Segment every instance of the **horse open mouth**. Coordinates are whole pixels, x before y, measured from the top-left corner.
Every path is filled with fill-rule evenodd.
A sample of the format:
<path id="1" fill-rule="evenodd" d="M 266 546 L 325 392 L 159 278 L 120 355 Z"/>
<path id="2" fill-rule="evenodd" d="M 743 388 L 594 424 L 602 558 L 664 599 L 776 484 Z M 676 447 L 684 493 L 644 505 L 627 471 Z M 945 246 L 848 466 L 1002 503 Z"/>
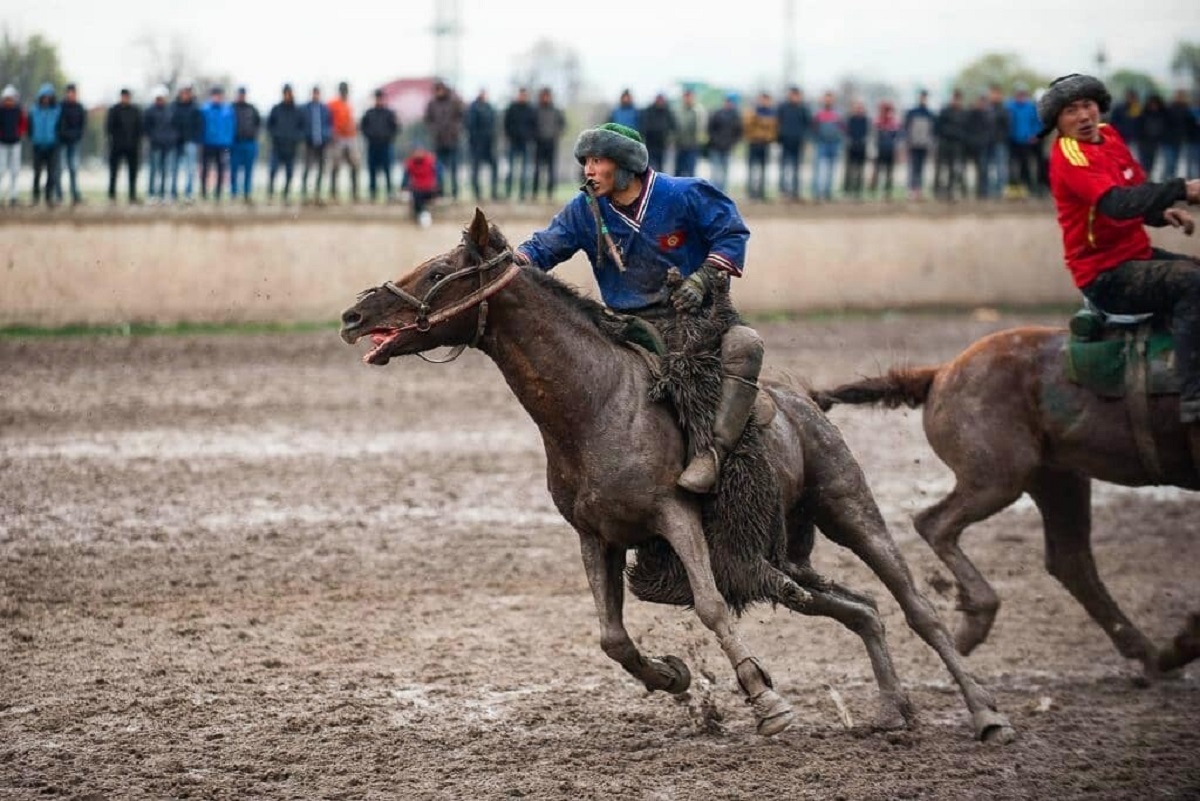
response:
<path id="1" fill-rule="evenodd" d="M 400 329 L 392 328 L 376 328 L 366 333 L 375 345 L 361 358 L 364 363 L 382 366 L 387 364 L 391 357 L 390 346 L 395 343 L 402 333 Z"/>

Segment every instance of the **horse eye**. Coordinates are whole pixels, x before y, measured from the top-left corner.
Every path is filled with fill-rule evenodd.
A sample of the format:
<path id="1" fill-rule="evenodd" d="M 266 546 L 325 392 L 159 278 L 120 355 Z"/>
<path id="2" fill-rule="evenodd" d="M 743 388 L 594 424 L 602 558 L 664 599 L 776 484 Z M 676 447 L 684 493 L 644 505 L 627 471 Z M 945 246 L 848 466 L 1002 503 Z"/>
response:
<path id="1" fill-rule="evenodd" d="M 444 274 L 440 272 L 433 272 L 430 276 L 430 280 L 435 283 L 440 281 L 444 278 Z"/>

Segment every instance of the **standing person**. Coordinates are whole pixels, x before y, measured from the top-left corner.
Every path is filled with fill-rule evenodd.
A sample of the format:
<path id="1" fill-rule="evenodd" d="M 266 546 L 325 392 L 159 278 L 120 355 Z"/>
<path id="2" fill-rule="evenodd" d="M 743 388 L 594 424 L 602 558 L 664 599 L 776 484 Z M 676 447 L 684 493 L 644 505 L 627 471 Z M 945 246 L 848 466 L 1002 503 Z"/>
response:
<path id="1" fill-rule="evenodd" d="M 19 95 L 15 87 L 9 83 L 0 93 L 0 181 L 7 177 L 9 182 L 7 201 L 9 206 L 18 206 L 18 182 L 21 163 L 21 144 L 27 132 L 28 121 L 25 113 L 19 102 Z"/>
<path id="2" fill-rule="evenodd" d="M 923 89 L 919 92 L 917 105 L 907 110 L 904 117 L 902 136 L 906 147 L 908 162 L 908 195 L 910 200 L 921 200 L 923 196 L 925 165 L 928 154 L 934 143 L 935 118 L 928 106 L 928 92 Z"/>
<path id="3" fill-rule="evenodd" d="M 305 141 L 305 159 L 301 182 L 301 193 L 302 203 L 308 203 L 309 174 L 311 169 L 315 167 L 315 176 L 313 202 L 318 205 L 322 204 L 321 194 L 325 163 L 325 152 L 333 133 L 331 114 L 328 107 L 321 101 L 321 94 L 319 86 L 312 86 L 311 98 L 304 108 L 306 132 Z"/>
<path id="4" fill-rule="evenodd" d="M 82 199 L 78 184 L 81 144 L 87 124 L 87 112 L 77 98 L 77 86 L 73 83 L 66 84 L 58 125 L 59 161 L 60 167 L 57 185 L 62 189 L 62 173 L 65 168 L 68 175 L 72 206 L 80 204 Z"/>
<path id="5" fill-rule="evenodd" d="M 1187 153 L 1185 169 L 1185 175 L 1200 175 L 1200 92 L 1196 92 L 1193 96 L 1190 108 L 1193 119 L 1193 123 L 1189 129 L 1187 140 Z"/>
<path id="6" fill-rule="evenodd" d="M 1167 107 L 1167 124 L 1162 153 L 1163 159 L 1162 179 L 1166 181 L 1177 176 L 1182 163 L 1186 168 L 1186 153 L 1189 142 L 1192 138 L 1192 130 L 1197 124 L 1188 101 L 1188 93 L 1186 89 L 1178 89 Z"/>
<path id="7" fill-rule="evenodd" d="M 1009 133 L 1010 167 L 1009 177 L 1026 196 L 1034 197 L 1038 193 L 1037 178 L 1037 154 L 1040 144 L 1037 137 L 1040 127 L 1036 105 L 1029 95 L 1028 86 L 1020 81 L 1014 84 L 1014 95 L 1006 104 L 1010 122 Z"/>
<path id="8" fill-rule="evenodd" d="M 706 129 L 706 115 L 704 109 L 696 103 L 694 90 L 688 88 L 683 92 L 680 109 L 676 116 L 677 124 L 675 139 L 675 176 L 680 177 L 691 177 L 696 174 L 701 144 L 701 135 Z"/>
<path id="9" fill-rule="evenodd" d="M 201 110 L 204 118 L 203 152 L 200 175 L 201 198 L 207 199 L 209 188 L 209 168 L 215 169 L 215 183 L 213 189 L 215 201 L 220 202 L 231 149 L 234 141 L 236 123 L 233 109 L 225 101 L 222 87 L 213 87 L 210 91 L 210 99 Z"/>
<path id="10" fill-rule="evenodd" d="M 1169 124 L 1166 106 L 1161 95 L 1154 93 L 1147 97 L 1141 116 L 1140 132 L 1141 140 L 1138 158 L 1148 178 L 1157 177 L 1157 169 L 1160 165 L 1159 156 L 1166 142 Z"/>
<path id="11" fill-rule="evenodd" d="M 152 203 L 164 203 L 166 196 L 168 171 L 174 171 L 172 161 L 179 145 L 178 132 L 172 117 L 172 109 L 167 103 L 169 91 L 165 86 L 159 86 L 154 91 L 153 103 L 146 108 L 143 117 L 143 128 L 149 147 L 147 196 Z"/>
<path id="12" fill-rule="evenodd" d="M 785 101 L 778 106 L 777 113 L 779 123 L 780 165 L 779 188 L 781 196 L 796 202 L 801 199 L 801 180 L 800 175 L 803 163 L 805 143 L 812 129 L 812 112 L 805 100 L 802 90 L 795 85 L 788 89 Z"/>
<path id="13" fill-rule="evenodd" d="M 640 122 L 640 114 L 634 103 L 630 89 L 624 89 L 620 94 L 618 103 L 609 114 L 608 121 L 622 125 L 637 130 Z"/>
<path id="14" fill-rule="evenodd" d="M 956 189 L 962 197 L 966 196 L 966 187 L 963 172 L 967 134 L 966 111 L 963 106 L 962 94 L 960 90 L 954 89 L 949 102 L 939 110 L 935 124 L 936 145 L 934 191 L 935 197 L 944 201 L 954 201 Z"/>
<path id="15" fill-rule="evenodd" d="M 893 104 L 889 101 L 882 101 L 879 105 L 877 117 L 874 123 L 875 141 L 875 158 L 869 187 L 870 193 L 875 194 L 879 188 L 881 176 L 883 181 L 883 200 L 890 202 L 892 198 L 893 184 L 893 174 L 898 144 L 901 136 L 901 129 Z"/>
<path id="16" fill-rule="evenodd" d="M 535 140 L 535 160 L 532 183 L 532 197 L 536 200 L 543 175 L 545 176 L 546 200 L 553 200 L 556 183 L 556 167 L 558 142 L 565 128 L 565 117 L 562 111 L 554 104 L 551 90 L 546 86 L 540 90 L 536 109 Z"/>
<path id="17" fill-rule="evenodd" d="M 711 294 L 717 282 L 742 274 L 749 232 L 732 200 L 703 180 L 662 175 L 649 168 L 647 151 L 637 130 L 611 123 L 581 132 L 573 150 L 592 191 L 578 194 L 544 228 L 514 250 L 514 261 L 547 272 L 582 250 L 591 263 L 605 306 L 652 321 L 698 311 L 711 304 Z M 764 345 L 755 330 L 743 325 L 732 325 L 721 338 L 719 355 L 725 376 L 713 423 L 714 447 L 695 454 L 676 483 L 692 493 L 709 493 L 715 486 L 726 457 L 741 436 L 756 399 Z M 601 231 L 607 231 L 624 264 L 615 265 L 608 249 L 600 242 Z M 677 270 L 685 279 L 673 290 L 667 283 L 669 269 Z"/>
<path id="18" fill-rule="evenodd" d="M 469 151 L 472 188 L 477 203 L 482 203 L 483 194 L 479 182 L 479 171 L 482 166 L 487 166 L 490 173 L 490 196 L 493 201 L 498 200 L 498 168 L 496 151 L 497 115 L 494 107 L 488 100 L 486 90 L 481 89 L 477 96 L 467 109 L 465 120 Z"/>
<path id="19" fill-rule="evenodd" d="M 833 178 L 845 129 L 845 125 L 835 106 L 835 98 L 833 93 L 828 91 L 823 95 L 820 108 L 816 112 L 813 123 L 815 144 L 816 148 L 811 190 L 814 201 L 832 201 Z"/>
<path id="20" fill-rule="evenodd" d="M 1110 123 L 1117 131 L 1131 151 L 1140 158 L 1142 105 L 1138 91 L 1132 87 L 1127 89 L 1121 102 L 1115 103 L 1109 116 Z"/>
<path id="21" fill-rule="evenodd" d="M 744 134 L 747 144 L 747 195 L 751 200 L 766 200 L 766 174 L 771 144 L 776 141 L 778 134 L 778 118 L 769 93 L 762 91 L 758 96 L 754 107 L 746 112 L 743 127 Z"/>
<path id="22" fill-rule="evenodd" d="M 993 84 L 989 87 L 988 100 L 990 133 L 988 140 L 986 157 L 987 196 L 994 199 L 1002 199 L 1008 184 L 1010 123 L 1009 113 L 1004 101 L 1003 91 L 999 85 Z"/>
<path id="23" fill-rule="evenodd" d="M 737 108 L 738 96 L 731 93 L 726 96 L 722 106 L 710 116 L 707 127 L 708 145 L 708 154 L 711 165 L 712 184 L 723 193 L 726 189 L 731 151 L 742 138 L 743 132 L 742 118 Z"/>
<path id="24" fill-rule="evenodd" d="M 533 144 L 536 137 L 536 111 L 530 102 L 527 88 L 520 87 L 515 98 L 505 110 L 503 122 L 504 132 L 508 142 L 507 174 L 505 184 L 505 199 L 511 199 L 515 175 L 517 182 L 520 202 L 525 202 L 531 165 L 529 161 Z"/>
<path id="25" fill-rule="evenodd" d="M 438 81 L 434 88 L 434 95 L 426 106 L 424 120 L 433 142 L 435 155 L 442 177 L 441 196 L 450 196 L 455 203 L 459 195 L 459 154 L 464 117 L 463 101 L 442 81 Z"/>
<path id="26" fill-rule="evenodd" d="M 676 130 L 676 120 L 664 94 L 660 92 L 656 95 L 652 104 L 643 109 L 640 116 L 640 125 L 637 129 L 643 136 L 649 155 L 651 168 L 660 173 L 665 163 L 666 153 L 669 140 Z"/>
<path id="27" fill-rule="evenodd" d="M 870 122 L 864 103 L 856 99 L 852 104 L 850 115 L 846 118 L 846 132 L 847 146 L 845 171 L 843 181 L 843 192 L 854 201 L 861 201 L 863 196 L 865 167 L 870 133 Z"/>
<path id="28" fill-rule="evenodd" d="M 432 220 L 428 205 L 437 196 L 438 182 L 438 170 L 434 154 L 418 144 L 406 160 L 402 185 L 409 193 L 411 201 L 413 219 L 422 227 L 428 227 Z"/>
<path id="29" fill-rule="evenodd" d="M 252 204 L 252 181 L 253 173 L 258 157 L 258 141 L 261 128 L 261 116 L 256 107 L 248 101 L 246 87 L 239 87 L 233 104 L 234 124 L 234 137 L 231 149 L 230 194 L 231 200 L 236 201 L 240 193 L 247 205 Z"/>
<path id="30" fill-rule="evenodd" d="M 181 169 L 184 174 L 184 202 L 190 205 L 193 201 L 194 182 L 197 174 L 204 135 L 204 116 L 194 97 L 192 86 L 184 85 L 179 90 L 175 101 L 172 105 L 172 118 L 178 133 L 179 142 L 175 156 L 171 179 L 171 200 L 176 202 L 179 198 L 178 178 Z"/>
<path id="31" fill-rule="evenodd" d="M 1200 203 L 1200 178 L 1174 178 L 1162 183 L 1149 183 L 1140 165 L 1113 126 L 1100 124 L 1100 115 L 1108 110 L 1112 98 L 1102 83 L 1092 76 L 1072 74 L 1055 80 L 1040 99 L 1038 111 L 1044 134 L 1058 130 L 1050 158 L 1050 183 L 1062 232 L 1066 264 L 1081 292 L 1099 308 L 1109 313 L 1132 314 L 1151 312 L 1169 314 L 1175 347 L 1175 368 L 1180 381 L 1180 420 L 1188 427 L 1193 455 L 1200 464 L 1200 263 L 1194 258 L 1154 248 L 1143 226 L 1174 226 L 1191 235 L 1195 224 L 1189 212 L 1176 206 L 1177 202 Z"/>
<path id="32" fill-rule="evenodd" d="M 29 137 L 32 145 L 33 167 L 32 205 L 36 206 L 41 196 L 41 175 L 45 172 L 45 200 L 47 206 L 53 208 L 61 202 L 62 196 L 58 181 L 59 168 L 58 159 L 58 125 L 61 113 L 52 83 L 45 83 L 39 89 L 36 105 L 30 109 L 28 117 Z"/>
<path id="33" fill-rule="evenodd" d="M 115 203 L 117 198 L 116 189 L 117 175 L 122 161 L 126 165 L 128 177 L 128 201 L 132 204 L 138 204 L 136 184 L 142 135 L 142 111 L 133 105 L 131 92 L 127 89 L 121 89 L 119 103 L 110 107 L 106 115 L 105 130 L 109 145 L 109 175 L 108 198 L 110 203 Z"/>
<path id="34" fill-rule="evenodd" d="M 394 162 L 394 142 L 401 129 L 396 113 L 387 105 L 384 92 L 377 88 L 374 93 L 374 106 L 365 112 L 358 125 L 367 143 L 368 193 L 371 203 L 376 201 L 379 174 L 383 178 L 385 202 L 390 202 L 393 197 L 392 170 Z"/>
<path id="35" fill-rule="evenodd" d="M 268 179 L 268 204 L 274 201 L 275 179 L 278 171 L 281 166 L 284 172 L 284 181 L 282 195 L 283 205 L 290 205 L 290 194 L 297 152 L 306 135 L 305 112 L 295 102 L 293 90 L 291 84 L 285 84 L 282 88 L 281 101 L 273 106 L 268 115 L 266 126 L 271 142 L 271 150 Z"/>
<path id="36" fill-rule="evenodd" d="M 328 103 L 332 126 L 332 138 L 327 156 L 330 168 L 330 198 L 334 203 L 338 202 L 337 184 L 340 167 L 345 164 L 350 177 L 352 202 L 356 204 L 359 200 L 358 184 L 360 164 L 358 136 L 354 114 L 348 98 L 349 92 L 348 82 L 343 81 L 338 84 L 338 96 Z"/>
<path id="37" fill-rule="evenodd" d="M 990 159 L 990 150 L 993 143 L 994 130 L 991 104 L 987 95 L 980 94 L 970 108 L 966 110 L 964 118 L 964 165 L 972 166 L 974 174 L 975 199 L 983 200 L 989 197 L 990 191 L 989 173 Z"/>

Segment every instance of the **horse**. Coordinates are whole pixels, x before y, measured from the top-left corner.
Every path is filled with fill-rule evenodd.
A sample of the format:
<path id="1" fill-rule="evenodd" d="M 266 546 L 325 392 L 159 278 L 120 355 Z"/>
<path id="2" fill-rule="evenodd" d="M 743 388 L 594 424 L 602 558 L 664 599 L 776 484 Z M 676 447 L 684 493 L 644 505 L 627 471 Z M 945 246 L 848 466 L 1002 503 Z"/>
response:
<path id="1" fill-rule="evenodd" d="M 1069 380 L 1062 353 L 1070 333 L 1063 328 L 1021 327 L 987 335 L 941 366 L 895 369 L 884 374 L 811 394 L 826 411 L 835 404 L 880 404 L 889 408 L 923 406 L 923 427 L 931 448 L 954 473 L 956 483 L 949 495 L 915 515 L 914 527 L 955 577 L 961 615 L 954 639 L 959 652 L 966 656 L 987 639 L 1001 603 L 995 591 L 958 545 L 964 529 L 999 512 L 1028 492 L 1043 520 L 1046 567 L 1106 633 L 1122 656 L 1139 662 L 1148 679 L 1176 669 L 1200 656 L 1200 615 L 1191 615 L 1171 644 L 1160 650 L 1124 615 L 1099 576 L 1091 548 L 1090 479 L 1134 487 L 1165 484 L 1192 490 L 1200 489 L 1200 461 L 1194 459 L 1188 432 L 1180 421 L 1178 395 L 1140 395 L 1124 399 L 1105 398 Z"/>
<path id="2" fill-rule="evenodd" d="M 375 344 L 362 358 L 366 364 L 385 365 L 393 358 L 451 345 L 457 354 L 470 345 L 489 356 L 540 431 L 546 453 L 548 490 L 557 509 L 578 535 L 583 563 L 600 624 L 600 648 L 649 690 L 683 694 L 692 680 L 686 664 L 676 656 L 647 657 L 638 650 L 622 622 L 627 552 L 661 537 L 683 564 L 695 614 L 718 641 L 757 720 L 757 731 L 766 737 L 785 730 L 795 718 L 790 706 L 775 690 L 765 666 L 738 637 L 732 612 L 717 587 L 697 497 L 675 486 L 686 456 L 685 437 L 667 405 L 650 400 L 651 370 L 643 357 L 604 332 L 601 322 L 612 315 L 603 306 L 535 268 L 518 266 L 502 233 L 477 209 L 458 246 L 422 263 L 401 278 L 364 291 L 342 316 L 341 337 L 351 345 L 366 337 Z M 757 567 L 772 601 L 801 614 L 830 616 L 862 637 L 879 689 L 876 729 L 892 729 L 915 725 L 915 713 L 894 670 L 880 617 L 872 600 L 815 573 L 809 564 L 814 524 L 833 541 L 852 550 L 878 575 L 903 608 L 907 623 L 939 654 L 963 693 L 976 738 L 1005 744 L 1014 738 L 1014 729 L 984 688 L 964 668 L 947 629 L 918 589 L 876 506 L 862 472 L 835 427 L 806 395 L 775 384 L 764 384 L 778 411 L 761 432 L 766 454 L 782 491 L 780 538 L 786 537 L 786 571 L 764 561 Z"/>

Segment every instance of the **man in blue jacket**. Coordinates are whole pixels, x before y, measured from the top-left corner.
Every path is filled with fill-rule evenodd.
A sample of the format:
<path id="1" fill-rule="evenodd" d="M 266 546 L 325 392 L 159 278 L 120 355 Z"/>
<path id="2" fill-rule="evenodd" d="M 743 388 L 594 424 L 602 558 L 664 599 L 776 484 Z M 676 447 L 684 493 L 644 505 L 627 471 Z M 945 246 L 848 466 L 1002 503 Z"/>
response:
<path id="1" fill-rule="evenodd" d="M 36 103 L 29 111 L 29 133 L 33 154 L 33 172 L 32 205 L 37 206 L 41 197 L 41 176 L 44 170 L 46 176 L 44 198 L 48 207 L 55 207 L 61 200 L 61 191 L 58 180 L 58 137 L 57 132 L 61 109 L 57 101 L 53 84 L 45 83 L 40 87 Z"/>
<path id="2" fill-rule="evenodd" d="M 216 202 L 220 203 L 225 176 L 225 170 L 229 162 L 231 149 L 234 142 L 235 128 L 235 116 L 232 107 L 224 101 L 223 88 L 214 86 L 210 91 L 210 99 L 201 110 L 204 119 L 203 152 L 200 174 L 201 199 L 208 199 L 208 178 L 210 166 L 215 168 L 216 176 L 214 187 L 214 195 Z"/>
<path id="3" fill-rule="evenodd" d="M 159 86 L 154 91 L 154 102 L 145 109 L 143 120 L 143 126 L 149 145 L 149 177 L 147 193 L 151 203 L 165 203 L 167 186 L 167 174 L 174 171 L 173 161 L 178 145 L 178 131 L 172 118 L 172 107 L 167 103 L 169 91 L 165 86 Z"/>
<path id="4" fill-rule="evenodd" d="M 1023 187 L 1028 197 L 1038 193 L 1038 153 L 1040 149 L 1040 141 L 1039 136 L 1042 126 L 1038 116 L 1037 106 L 1030 96 L 1028 88 L 1024 83 L 1019 82 L 1014 85 L 1014 96 L 1005 104 L 1009 115 L 1010 183 L 1014 182 Z"/>
<path id="5" fill-rule="evenodd" d="M 515 261 L 547 271 L 582 250 L 590 261 L 605 304 L 621 312 L 656 321 L 681 312 L 696 312 L 710 301 L 711 290 L 717 281 L 742 274 L 748 231 L 733 201 L 705 180 L 673 177 L 650 170 L 648 152 L 639 132 L 614 122 L 581 132 L 573 153 L 583 167 L 592 197 L 579 193 L 554 217 L 549 226 L 516 248 Z M 682 488 L 697 494 L 714 490 L 722 461 L 738 442 L 756 400 L 763 350 L 762 341 L 753 329 L 737 324 L 724 333 L 720 353 L 725 373 L 721 397 L 714 422 L 714 449 L 696 454 L 677 481 Z M 685 277 L 683 283 L 673 290 L 666 285 L 667 271 L 674 267 Z"/>
<path id="6" fill-rule="evenodd" d="M 192 86 L 184 85 L 179 89 L 176 100 L 171 107 L 171 117 L 178 134 L 178 143 L 171 173 L 171 197 L 173 202 L 179 198 L 178 178 L 181 169 L 185 176 L 184 195 L 184 202 L 190 204 L 193 200 L 193 187 L 198 168 L 200 150 L 203 144 L 204 128 L 204 118 L 202 112 L 195 99 Z"/>
<path id="7" fill-rule="evenodd" d="M 304 106 L 305 126 L 305 153 L 304 168 L 301 178 L 301 203 L 308 203 L 308 180 L 310 169 L 316 168 L 313 202 L 321 205 L 321 191 L 324 172 L 325 151 L 332 138 L 332 115 L 327 105 L 321 101 L 321 94 L 319 86 L 313 86 L 311 94 L 311 101 Z"/>
<path id="8" fill-rule="evenodd" d="M 78 176 L 81 144 L 87 124 L 87 112 L 77 98 L 76 84 L 70 83 L 66 85 L 58 124 L 59 166 L 58 180 L 61 195 L 63 170 L 67 171 L 72 199 L 72 205 L 77 205 L 83 201 L 78 186 Z"/>

